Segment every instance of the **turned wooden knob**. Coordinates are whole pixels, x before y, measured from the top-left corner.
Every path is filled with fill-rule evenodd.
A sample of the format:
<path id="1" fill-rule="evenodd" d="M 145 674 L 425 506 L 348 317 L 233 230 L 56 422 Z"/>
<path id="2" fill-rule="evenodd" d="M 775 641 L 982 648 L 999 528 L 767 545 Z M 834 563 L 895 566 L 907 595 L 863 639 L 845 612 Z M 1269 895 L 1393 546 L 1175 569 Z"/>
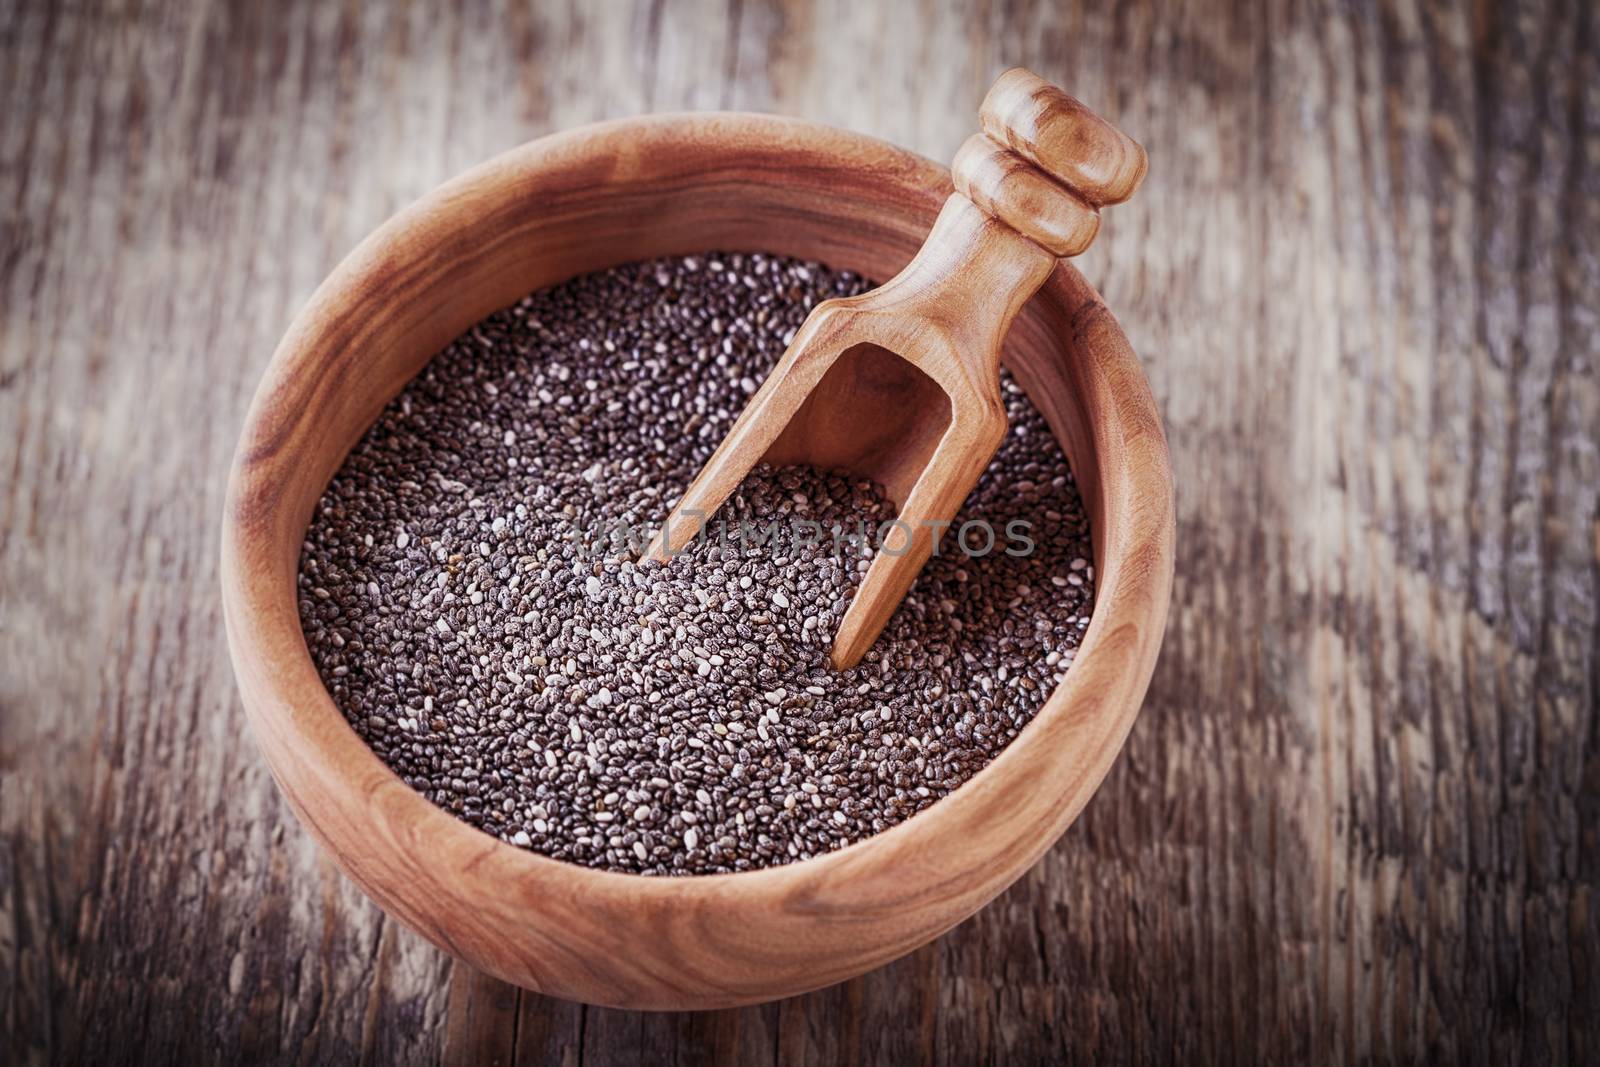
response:
<path id="1" fill-rule="evenodd" d="M 1145 175 L 1148 160 L 1142 147 L 1071 96 L 1021 67 L 1002 73 L 979 108 L 983 133 L 972 136 L 959 150 L 951 166 L 956 189 L 986 213 L 1002 221 L 1056 256 L 1075 256 L 1090 246 L 1099 228 L 1099 207 L 1128 200 Z"/>

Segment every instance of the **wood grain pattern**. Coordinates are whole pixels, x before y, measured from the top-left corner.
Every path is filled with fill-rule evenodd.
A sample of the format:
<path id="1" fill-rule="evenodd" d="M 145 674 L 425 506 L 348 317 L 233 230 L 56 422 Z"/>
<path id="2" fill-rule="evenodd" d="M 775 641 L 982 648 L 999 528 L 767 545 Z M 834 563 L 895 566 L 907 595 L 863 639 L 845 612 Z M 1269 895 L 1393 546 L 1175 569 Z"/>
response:
<path id="1" fill-rule="evenodd" d="M 1446 1060 L 1495 1064 L 1593 1060 L 1600 1045 L 1600 732 L 1593 721 L 1600 684 L 1600 340 L 1600 36 L 1585 2 L 1288 4 L 860 3 L 512 4 L 69 5 L 30 0 L 1 6 L 0 215 L 0 1023 L 8 1062 L 299 1060 L 732 1063 Z M 222 640 L 215 539 L 231 445 L 273 345 L 320 280 L 376 224 L 441 181 L 530 137 L 597 119 L 682 107 L 776 110 L 861 130 L 945 160 L 970 132 L 971 100 L 1013 63 L 1063 82 L 1140 134 L 1153 170 L 1079 262 L 1129 333 L 1163 411 L 1177 483 L 1177 596 L 1150 697 L 1119 762 L 1073 828 L 1013 889 L 934 945 L 844 985 L 761 1008 L 682 1016 L 581 1009 L 474 976 L 378 912 L 296 827 L 245 730 Z"/>

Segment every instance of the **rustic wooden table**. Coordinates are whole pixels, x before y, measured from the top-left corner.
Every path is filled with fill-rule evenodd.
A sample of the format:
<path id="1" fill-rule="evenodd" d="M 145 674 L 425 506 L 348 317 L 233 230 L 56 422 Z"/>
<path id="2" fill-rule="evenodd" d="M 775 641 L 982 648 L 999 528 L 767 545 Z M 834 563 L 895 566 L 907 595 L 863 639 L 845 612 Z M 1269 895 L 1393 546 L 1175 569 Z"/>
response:
<path id="1" fill-rule="evenodd" d="M 1528 4 L 1098 4 L 618 3 L 58 4 L 0 4 L 0 1015 L 8 1063 L 48 1059 L 757 1062 L 1457 1058 L 1497 1063 L 1600 1057 L 1600 42 L 1595 6 L 1580 0 Z M 811 996 L 743 1011 L 675 1016 L 596 1010 L 523 993 L 472 973 L 386 918 L 333 869 L 289 815 L 246 733 L 224 648 L 217 592 L 217 529 L 230 450 L 255 381 L 292 314 L 341 255 L 392 211 L 454 173 L 528 137 L 604 117 L 676 108 L 774 109 L 865 130 L 948 160 L 994 74 L 1026 63 L 1101 109 L 1150 148 L 1151 178 L 1081 262 L 1133 337 L 1165 412 L 1178 485 L 1179 563 L 1171 626 L 1150 697 L 1121 762 L 1080 821 L 1023 882 L 949 936 L 885 970 Z"/>

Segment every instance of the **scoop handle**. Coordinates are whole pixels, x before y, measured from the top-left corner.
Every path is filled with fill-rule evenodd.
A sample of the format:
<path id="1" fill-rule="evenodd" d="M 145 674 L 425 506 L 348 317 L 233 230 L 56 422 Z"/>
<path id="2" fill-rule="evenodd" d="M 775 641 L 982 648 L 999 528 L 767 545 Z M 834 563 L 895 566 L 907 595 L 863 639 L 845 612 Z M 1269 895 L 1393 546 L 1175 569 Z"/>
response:
<path id="1" fill-rule="evenodd" d="M 979 108 L 982 132 L 971 137 L 957 153 L 951 166 L 956 189 L 987 214 L 1001 221 L 1057 257 L 1077 256 L 1091 244 L 1099 228 L 1099 208 L 1131 198 L 1147 171 L 1145 149 L 1079 101 L 1026 69 L 1013 67 L 997 79 Z"/>

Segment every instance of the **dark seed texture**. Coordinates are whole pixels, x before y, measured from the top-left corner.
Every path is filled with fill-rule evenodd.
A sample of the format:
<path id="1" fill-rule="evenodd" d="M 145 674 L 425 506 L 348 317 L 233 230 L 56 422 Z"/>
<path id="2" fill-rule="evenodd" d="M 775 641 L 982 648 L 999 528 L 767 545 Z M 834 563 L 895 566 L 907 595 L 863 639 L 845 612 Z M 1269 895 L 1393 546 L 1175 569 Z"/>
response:
<path id="1" fill-rule="evenodd" d="M 1065 459 L 1038 412 L 1008 377 L 1002 382 L 1012 431 L 956 523 L 980 519 L 997 532 L 994 550 L 972 559 L 949 534 L 873 649 L 856 669 L 837 673 L 827 663 L 831 640 L 872 549 L 846 537 L 865 518 L 872 526 L 894 514 L 870 483 L 805 468 L 757 469 L 718 515 L 719 520 L 814 520 L 827 532 L 813 545 L 786 535 L 764 545 L 706 535 L 668 565 L 635 565 L 622 545 L 596 554 L 596 531 L 624 521 L 640 532 L 659 521 L 723 437 L 814 302 L 868 288 L 858 276 L 767 255 L 711 255 L 625 265 L 535 293 L 457 338 L 390 404 L 326 489 L 306 536 L 299 579 L 301 622 L 323 681 L 355 730 L 405 781 L 447 811 L 510 843 L 582 865 L 654 875 L 741 871 L 816 856 L 891 827 L 957 789 L 1019 734 L 1069 666 L 1093 606 L 1089 528 Z M 1026 521 L 1032 554 L 1008 555 L 1007 526 Z"/>

